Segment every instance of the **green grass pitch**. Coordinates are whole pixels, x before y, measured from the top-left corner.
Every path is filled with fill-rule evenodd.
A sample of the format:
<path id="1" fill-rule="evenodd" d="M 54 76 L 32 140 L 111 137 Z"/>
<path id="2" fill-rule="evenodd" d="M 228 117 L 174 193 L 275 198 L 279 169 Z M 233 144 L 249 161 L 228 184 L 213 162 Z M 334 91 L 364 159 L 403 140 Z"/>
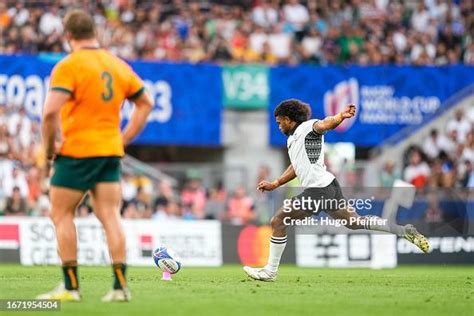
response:
<path id="1" fill-rule="evenodd" d="M 173 281 L 167 282 L 161 281 L 161 271 L 151 268 L 130 268 L 128 275 L 133 298 L 131 303 L 101 303 L 100 298 L 112 286 L 111 269 L 106 267 L 81 267 L 79 273 L 83 299 L 82 303 L 64 303 L 60 312 L 42 312 L 38 315 L 219 315 L 223 316 L 238 315 L 372 315 L 448 315 L 452 316 L 473 315 L 474 307 L 474 266 L 416 266 L 409 266 L 383 270 L 355 269 L 309 269 L 286 266 L 281 267 L 278 280 L 273 283 L 254 282 L 246 277 L 240 266 L 233 265 L 219 268 L 185 268 L 173 277 Z M 0 268 L 0 299 L 25 299 L 50 290 L 57 285 L 61 275 L 59 267 L 26 267 L 2 264 Z M 2 315 L 32 315 L 32 312 L 1 312 Z"/>

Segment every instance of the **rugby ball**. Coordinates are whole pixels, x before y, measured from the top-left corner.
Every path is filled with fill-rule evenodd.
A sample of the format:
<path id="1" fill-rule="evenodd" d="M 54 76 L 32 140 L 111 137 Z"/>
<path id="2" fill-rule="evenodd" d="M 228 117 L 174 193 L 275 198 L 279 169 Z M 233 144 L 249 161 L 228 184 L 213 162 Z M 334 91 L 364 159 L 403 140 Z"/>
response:
<path id="1" fill-rule="evenodd" d="M 155 249 L 153 253 L 153 258 L 156 265 L 164 272 L 168 272 L 174 274 L 178 272 L 181 268 L 181 263 L 174 251 L 168 248 L 164 247 L 160 247 Z"/>

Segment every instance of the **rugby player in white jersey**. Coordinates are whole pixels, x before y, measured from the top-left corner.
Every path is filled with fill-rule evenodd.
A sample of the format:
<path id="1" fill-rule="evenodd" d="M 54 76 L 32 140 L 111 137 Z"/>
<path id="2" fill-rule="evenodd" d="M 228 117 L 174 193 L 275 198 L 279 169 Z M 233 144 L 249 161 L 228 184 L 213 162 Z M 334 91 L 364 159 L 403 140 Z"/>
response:
<path id="1" fill-rule="evenodd" d="M 297 177 L 305 191 L 292 199 L 302 201 L 303 199 L 345 201 L 340 187 L 334 175 L 327 171 L 324 162 L 324 134 L 328 131 L 333 130 L 345 120 L 354 117 L 356 110 L 356 106 L 352 104 L 346 106 L 343 111 L 334 116 L 327 117 L 322 120 L 311 119 L 311 110 L 308 104 L 295 99 L 290 99 L 280 103 L 275 110 L 274 115 L 281 132 L 288 136 L 287 146 L 291 164 L 279 178 L 271 182 L 263 181 L 259 183 L 257 189 L 263 191 L 272 191 Z M 263 268 L 244 267 L 244 271 L 253 279 L 264 281 L 272 281 L 276 280 L 280 260 L 287 242 L 286 228 L 290 219 L 302 219 L 313 216 L 323 209 L 305 209 L 292 207 L 291 210 L 280 208 L 271 220 L 272 232 L 268 262 Z M 376 216 L 361 216 L 352 208 L 341 209 L 338 203 L 326 203 L 325 211 L 333 218 L 340 220 L 350 229 L 364 229 L 392 233 L 405 238 L 426 253 L 430 250 L 427 239 L 410 224 L 402 226 L 382 220 Z"/>

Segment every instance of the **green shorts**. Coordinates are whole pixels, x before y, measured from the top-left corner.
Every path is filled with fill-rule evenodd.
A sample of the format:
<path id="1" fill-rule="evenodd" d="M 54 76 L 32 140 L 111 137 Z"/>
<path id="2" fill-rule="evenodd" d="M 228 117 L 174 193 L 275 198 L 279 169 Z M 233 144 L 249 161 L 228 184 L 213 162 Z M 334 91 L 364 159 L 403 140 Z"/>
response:
<path id="1" fill-rule="evenodd" d="M 87 191 L 94 188 L 97 183 L 104 182 L 119 182 L 121 178 L 121 170 L 120 157 L 105 157 L 83 158 L 75 158 L 63 156 L 58 156 L 54 162 L 54 172 L 51 181 L 51 185 L 54 186 L 70 188 L 82 191 Z"/>

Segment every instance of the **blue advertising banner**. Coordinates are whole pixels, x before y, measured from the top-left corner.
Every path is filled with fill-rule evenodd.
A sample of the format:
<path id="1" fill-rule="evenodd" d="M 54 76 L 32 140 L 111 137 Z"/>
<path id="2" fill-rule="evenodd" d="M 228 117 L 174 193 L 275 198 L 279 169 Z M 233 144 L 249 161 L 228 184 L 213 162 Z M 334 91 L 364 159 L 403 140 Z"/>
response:
<path id="1" fill-rule="evenodd" d="M 357 116 L 353 119 L 344 121 L 336 130 L 326 134 L 326 142 L 351 142 L 360 146 L 377 146 L 407 126 L 419 126 L 430 119 L 445 106 L 445 101 L 451 96 L 474 83 L 474 67 L 459 65 L 443 67 L 402 67 L 394 66 L 360 67 L 327 67 L 305 66 L 294 67 L 282 66 L 271 69 L 270 76 L 270 141 L 272 145 L 281 146 L 286 144 L 286 138 L 279 130 L 273 116 L 273 111 L 282 100 L 296 98 L 312 105 L 313 118 L 321 118 L 338 113 L 347 103 L 355 103 L 358 107 Z"/>
<path id="2" fill-rule="evenodd" d="M 144 130 L 133 143 L 137 144 L 174 145 L 215 146 L 221 144 L 220 133 L 222 102 L 222 91 L 221 68 L 213 65 L 167 64 L 148 62 L 131 62 L 131 66 L 144 81 L 147 90 L 155 102 L 155 107 Z M 23 105 L 33 118 L 39 119 L 49 81 L 49 75 L 54 65 L 55 59 L 32 56 L 0 56 L 0 104 L 10 104 Z M 122 126 L 126 124 L 132 113 L 133 107 L 128 101 L 124 103 L 122 111 Z"/>

